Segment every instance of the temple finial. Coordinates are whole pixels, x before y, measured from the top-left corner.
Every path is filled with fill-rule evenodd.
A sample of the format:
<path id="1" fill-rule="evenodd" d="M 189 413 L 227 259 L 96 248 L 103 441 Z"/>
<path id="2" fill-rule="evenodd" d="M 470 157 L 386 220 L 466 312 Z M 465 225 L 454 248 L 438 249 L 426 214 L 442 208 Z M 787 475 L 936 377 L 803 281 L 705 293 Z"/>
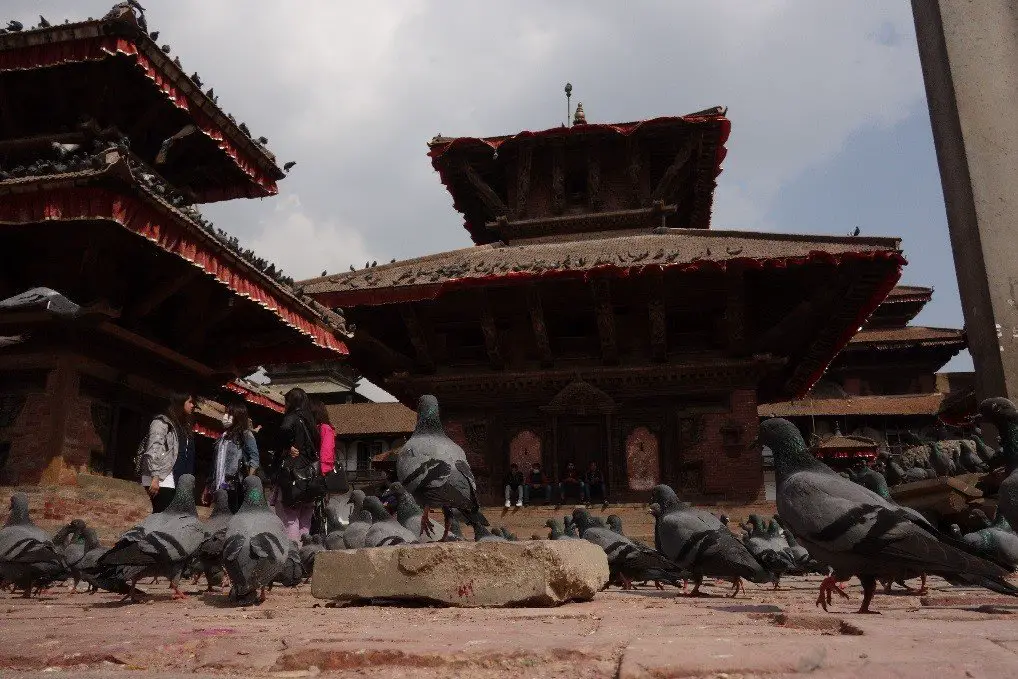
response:
<path id="1" fill-rule="evenodd" d="M 575 111 L 573 118 L 573 126 L 579 125 L 583 125 L 587 124 L 587 122 L 583 108 L 582 102 L 578 102 Z"/>

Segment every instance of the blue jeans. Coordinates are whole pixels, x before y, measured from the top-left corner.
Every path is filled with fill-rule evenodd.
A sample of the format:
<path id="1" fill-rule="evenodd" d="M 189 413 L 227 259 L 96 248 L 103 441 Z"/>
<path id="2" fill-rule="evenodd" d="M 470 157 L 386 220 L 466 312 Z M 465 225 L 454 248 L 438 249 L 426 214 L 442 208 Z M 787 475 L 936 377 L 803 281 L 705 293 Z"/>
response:
<path id="1" fill-rule="evenodd" d="M 551 500 L 552 490 L 551 485 L 547 484 L 543 486 L 534 486 L 534 487 L 525 484 L 523 487 L 523 493 L 524 503 L 530 505 L 533 493 L 540 493 L 543 488 L 544 496 L 544 500 L 546 504 L 550 504 Z"/>
<path id="2" fill-rule="evenodd" d="M 584 503 L 588 500 L 586 484 L 582 481 L 573 482 L 569 481 L 570 482 L 561 482 L 559 485 L 559 496 L 564 502 L 567 488 L 572 488 L 579 487 L 581 499 Z"/>

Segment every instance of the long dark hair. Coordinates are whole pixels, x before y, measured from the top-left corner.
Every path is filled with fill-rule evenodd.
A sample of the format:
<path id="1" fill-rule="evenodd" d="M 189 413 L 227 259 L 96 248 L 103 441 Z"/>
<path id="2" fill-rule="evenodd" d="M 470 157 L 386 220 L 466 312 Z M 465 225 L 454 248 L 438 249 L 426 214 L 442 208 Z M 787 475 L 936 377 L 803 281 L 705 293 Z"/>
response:
<path id="1" fill-rule="evenodd" d="M 193 420 L 192 415 L 187 413 L 184 406 L 187 401 L 191 400 L 194 406 L 198 405 L 196 398 L 193 394 L 187 393 L 175 393 L 170 395 L 164 415 L 169 418 L 176 430 L 178 435 L 187 438 L 192 437 L 193 425 Z"/>
<path id="2" fill-rule="evenodd" d="M 326 406 L 320 399 L 313 397 L 309 398 L 309 405 L 312 416 L 313 415 L 315 422 L 318 426 L 325 424 L 332 426 Z"/>
<path id="3" fill-rule="evenodd" d="M 285 413 L 288 414 L 295 411 L 306 416 L 309 414 L 309 396 L 303 389 L 296 387 L 290 390 L 284 395 Z"/>
<path id="4" fill-rule="evenodd" d="M 226 430 L 224 434 L 230 438 L 239 439 L 244 431 L 251 429 L 250 417 L 245 403 L 237 401 L 227 403 L 226 412 L 232 419 L 232 423 Z"/>

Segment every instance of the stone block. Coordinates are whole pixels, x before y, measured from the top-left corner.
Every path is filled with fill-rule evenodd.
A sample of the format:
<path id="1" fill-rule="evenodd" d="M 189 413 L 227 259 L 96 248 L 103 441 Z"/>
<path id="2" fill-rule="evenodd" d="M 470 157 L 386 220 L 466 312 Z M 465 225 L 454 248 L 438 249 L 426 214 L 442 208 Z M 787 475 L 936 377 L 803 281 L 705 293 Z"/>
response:
<path id="1" fill-rule="evenodd" d="M 583 540 L 539 541 L 510 542 L 452 542 L 323 552 L 317 556 L 312 581 L 312 594 L 317 598 L 341 601 L 361 601 L 373 599 L 388 599 L 428 602 L 460 607 L 555 606 L 570 601 L 589 600 L 606 584 L 609 574 L 606 556 L 598 546 Z"/>

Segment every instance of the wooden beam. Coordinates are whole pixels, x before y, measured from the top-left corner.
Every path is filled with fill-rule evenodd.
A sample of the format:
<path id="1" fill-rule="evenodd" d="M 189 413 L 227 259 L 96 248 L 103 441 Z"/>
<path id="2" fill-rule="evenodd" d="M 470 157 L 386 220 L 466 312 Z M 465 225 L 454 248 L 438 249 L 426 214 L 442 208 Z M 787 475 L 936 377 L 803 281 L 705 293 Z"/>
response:
<path id="1" fill-rule="evenodd" d="M 666 200 L 674 191 L 678 183 L 680 172 L 689 160 L 699 142 L 699 135 L 689 137 L 684 145 L 676 154 L 672 162 L 661 177 L 651 195 L 651 200 Z"/>
<path id="2" fill-rule="evenodd" d="M 485 346 L 490 365 L 496 369 L 503 369 L 505 362 L 501 349 L 501 344 L 489 297 L 483 288 L 479 292 L 479 301 L 481 326 L 484 337 Z"/>
<path id="3" fill-rule="evenodd" d="M 644 188 L 642 179 L 643 173 L 643 154 L 638 141 L 631 136 L 627 138 L 627 172 L 632 193 L 633 198 L 632 203 L 635 208 L 645 204 L 644 197 Z"/>
<path id="4" fill-rule="evenodd" d="M 506 215 L 509 211 L 503 200 L 494 190 L 479 174 L 473 166 L 467 162 L 462 162 L 460 165 L 460 170 L 465 176 L 477 192 L 486 209 L 494 216 Z"/>
<path id="5" fill-rule="evenodd" d="M 796 333 L 799 328 L 809 325 L 815 313 L 828 309 L 833 302 L 841 295 L 843 290 L 849 282 L 844 266 L 833 282 L 827 285 L 823 285 L 814 290 L 813 294 L 802 301 L 774 325 L 764 332 L 754 344 L 753 353 L 759 353 L 771 351 L 777 352 L 783 346 L 786 335 Z"/>
<path id="6" fill-rule="evenodd" d="M 729 351 L 735 355 L 743 355 L 746 350 L 745 295 L 745 281 L 743 268 L 739 263 L 729 265 L 725 280 L 726 292 L 726 310 L 725 314 L 726 340 Z"/>
<path id="7" fill-rule="evenodd" d="M 128 129 L 127 136 L 133 140 L 137 140 L 140 134 L 152 123 L 154 119 L 165 106 L 165 101 L 160 97 L 156 96 L 142 114 L 136 118 L 136 122 Z M 153 162 L 155 155 L 147 159 L 149 163 Z M 154 150 L 158 152 L 158 147 Z"/>
<path id="8" fill-rule="evenodd" d="M 516 163 L 517 175 L 516 197 L 513 215 L 513 219 L 519 219 L 524 217 L 526 213 L 526 207 L 529 196 L 531 179 L 533 147 L 533 143 L 523 143 L 519 149 Z"/>
<path id="9" fill-rule="evenodd" d="M 408 303 L 399 305 L 399 310 L 417 357 L 418 362 L 426 372 L 433 372 L 435 368 L 435 361 L 430 349 L 419 317 L 413 304 Z"/>
<path id="10" fill-rule="evenodd" d="M 198 316 L 197 322 L 192 321 L 192 328 L 184 334 L 183 345 L 189 352 L 200 349 L 209 337 L 211 331 L 229 317 L 237 307 L 237 299 L 232 293 L 226 293 L 212 296 L 202 314 Z"/>
<path id="11" fill-rule="evenodd" d="M 551 349 L 539 290 L 536 286 L 532 285 L 527 288 L 527 302 L 536 344 L 542 367 L 550 367 L 554 361 Z"/>
<path id="12" fill-rule="evenodd" d="M 97 326 L 102 332 L 126 343 L 142 349 L 196 373 L 200 376 L 206 377 L 214 373 L 214 369 L 200 362 L 115 324 L 109 320 Z"/>
<path id="13" fill-rule="evenodd" d="M 126 310 L 123 315 L 124 319 L 130 322 L 136 321 L 144 317 L 172 296 L 182 290 L 199 276 L 200 270 L 190 266 L 186 271 L 179 275 L 166 279 L 153 287 L 148 288 L 144 296 L 139 299 Z"/>
<path id="14" fill-rule="evenodd" d="M 602 360 L 607 364 L 618 364 L 618 354 L 615 330 L 615 316 L 611 298 L 610 284 L 607 278 L 595 278 L 590 281 L 594 300 L 595 310 L 602 355 Z"/>
<path id="15" fill-rule="evenodd" d="M 367 351 L 381 356 L 383 360 L 389 363 L 390 372 L 408 371 L 414 366 L 414 362 L 411 358 L 387 345 L 363 328 L 358 327 L 350 343 L 351 347 L 358 346 L 363 346 Z"/>
<path id="16" fill-rule="evenodd" d="M 663 275 L 659 272 L 651 274 L 648 278 L 648 312 L 650 343 L 652 360 L 656 362 L 665 362 L 667 358 L 667 329 L 663 279 Z"/>

